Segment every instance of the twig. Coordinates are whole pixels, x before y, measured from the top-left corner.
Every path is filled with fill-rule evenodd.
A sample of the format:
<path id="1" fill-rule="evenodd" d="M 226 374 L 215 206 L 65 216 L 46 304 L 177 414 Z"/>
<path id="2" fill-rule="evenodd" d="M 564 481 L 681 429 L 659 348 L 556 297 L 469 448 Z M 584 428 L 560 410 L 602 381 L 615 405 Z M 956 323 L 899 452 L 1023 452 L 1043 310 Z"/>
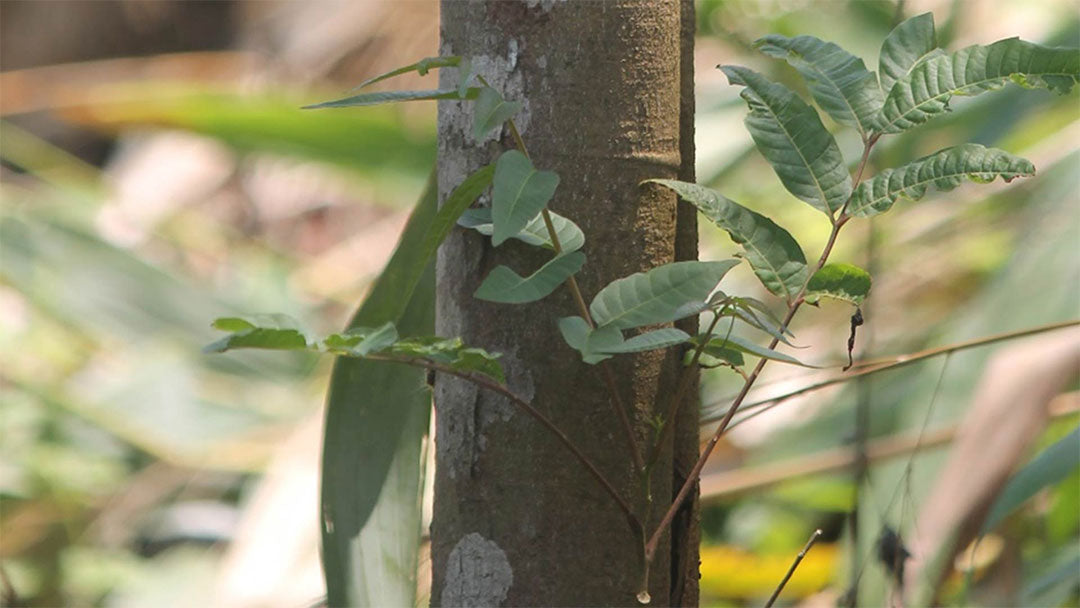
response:
<path id="1" fill-rule="evenodd" d="M 623 430 L 636 471 L 644 471 L 645 464 L 629 419 L 627 409 L 621 398 L 614 375 L 606 361 L 599 363 L 599 370 L 610 395 L 610 401 Z M 596 327 L 579 287 L 574 275 L 570 275 L 565 282 L 578 310 L 590 329 Z M 562 253 L 562 246 L 555 229 L 549 210 L 545 207 L 541 212 L 553 248 L 557 256 Z M 523 139 L 514 122 L 511 118 L 507 123 L 518 148 L 526 158 L 531 160 Z M 487 82 L 481 77 L 481 81 L 487 86 Z"/>
<path id="2" fill-rule="evenodd" d="M 803 549 L 799 552 L 791 566 L 783 578 L 766 603 L 764 608 L 771 608 L 782 591 L 807 553 L 817 541 L 823 533 L 821 529 L 817 529 L 810 537 Z"/>
<path id="3" fill-rule="evenodd" d="M 471 372 L 464 372 L 427 359 L 374 354 L 369 354 L 366 359 L 397 362 L 433 370 L 461 378 L 478 386 L 499 394 L 505 397 L 532 417 L 551 432 L 574 456 L 580 463 L 596 480 L 616 503 L 625 516 L 635 533 L 639 532 L 641 524 L 629 505 L 607 479 L 592 462 L 557 425 L 529 403 L 517 395 L 504 385 L 487 376 Z"/>

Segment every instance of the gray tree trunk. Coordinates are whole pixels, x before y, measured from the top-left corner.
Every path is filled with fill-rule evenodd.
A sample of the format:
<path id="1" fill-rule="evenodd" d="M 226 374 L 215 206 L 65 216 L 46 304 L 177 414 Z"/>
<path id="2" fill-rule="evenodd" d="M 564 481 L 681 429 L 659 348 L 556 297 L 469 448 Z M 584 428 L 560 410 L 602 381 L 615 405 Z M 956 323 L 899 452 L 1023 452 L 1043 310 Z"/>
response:
<path id="1" fill-rule="evenodd" d="M 508 98 L 525 102 L 516 122 L 537 168 L 557 171 L 562 179 L 551 206 L 584 229 L 588 262 L 578 278 L 587 301 L 611 280 L 677 260 L 697 258 L 695 218 L 664 189 L 637 185 L 652 177 L 693 179 L 692 4 L 691 0 L 575 2 L 548 0 L 462 2 L 442 0 L 442 54 L 469 56 L 475 69 Z M 640 581 L 641 548 L 616 506 L 546 429 L 502 399 L 441 374 L 434 390 L 437 415 L 435 505 L 432 531 L 433 606 L 633 606 Z M 558 318 L 578 314 L 565 288 L 537 303 L 515 306 L 486 303 L 471 296 L 484 277 L 499 263 L 526 275 L 551 255 L 511 241 L 495 249 L 478 233 L 455 230 L 438 254 L 436 329 L 441 336 L 462 336 L 467 343 L 502 353 L 510 387 L 561 426 L 637 510 L 644 500 L 626 444 L 599 373 L 563 343 L 556 326 Z M 615 358 L 613 367 L 642 452 L 653 435 L 648 420 L 666 408 L 678 378 L 678 353 L 655 352 Z M 470 172 L 490 162 L 513 144 L 505 131 L 479 143 L 471 135 L 471 105 L 459 102 L 439 103 L 439 189 L 441 201 Z M 652 565 L 649 589 L 654 604 L 697 604 L 697 537 L 694 504 L 679 517 Z M 653 529 L 697 455 L 697 397 L 684 404 L 676 424 L 675 449 L 667 445 L 653 475 L 654 506 L 648 528 Z M 457 86 L 455 69 L 440 74 L 442 87 Z"/>

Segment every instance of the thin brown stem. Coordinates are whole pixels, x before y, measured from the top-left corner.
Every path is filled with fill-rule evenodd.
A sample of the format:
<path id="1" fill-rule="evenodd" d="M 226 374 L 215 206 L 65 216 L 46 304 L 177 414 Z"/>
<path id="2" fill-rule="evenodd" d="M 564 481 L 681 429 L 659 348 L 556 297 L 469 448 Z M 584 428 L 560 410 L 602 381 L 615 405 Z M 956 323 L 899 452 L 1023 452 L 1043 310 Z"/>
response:
<path id="1" fill-rule="evenodd" d="M 674 428 L 674 422 L 686 392 L 693 379 L 694 374 L 702 353 L 711 338 L 713 331 L 721 318 L 721 314 L 717 313 L 694 351 L 691 362 L 683 368 L 677 388 L 669 405 L 667 411 L 660 434 L 652 448 L 645 469 L 647 473 L 655 464 L 659 457 L 661 449 Z"/>
<path id="2" fill-rule="evenodd" d="M 628 504 L 614 487 L 592 462 L 557 425 L 529 403 L 517 395 L 504 385 L 485 375 L 457 370 L 449 366 L 422 358 L 401 357 L 373 354 L 366 357 L 370 359 L 397 362 L 433 370 L 464 379 L 480 387 L 502 395 L 533 418 L 552 433 L 596 480 L 613 500 L 626 517 L 629 524 L 636 533 L 642 525 Z"/>
<path id="3" fill-rule="evenodd" d="M 766 603 L 764 608 L 771 608 L 801 562 L 812 547 L 823 534 L 822 529 L 817 529 L 810 537 L 803 549 L 799 552 L 791 566 Z"/>
<path id="4" fill-rule="evenodd" d="M 630 422 L 627 408 L 621 398 L 614 375 L 606 361 L 599 364 L 599 371 L 608 390 L 611 404 L 619 421 L 636 470 L 641 471 L 646 467 Z M 591 330 L 595 325 L 575 277 L 571 275 L 566 279 L 565 283 L 581 316 L 586 322 Z M 541 212 L 553 248 L 558 256 L 563 250 L 552 220 L 550 211 L 545 207 Z M 526 158 L 530 158 L 527 149 L 513 119 L 507 123 L 518 148 Z"/>

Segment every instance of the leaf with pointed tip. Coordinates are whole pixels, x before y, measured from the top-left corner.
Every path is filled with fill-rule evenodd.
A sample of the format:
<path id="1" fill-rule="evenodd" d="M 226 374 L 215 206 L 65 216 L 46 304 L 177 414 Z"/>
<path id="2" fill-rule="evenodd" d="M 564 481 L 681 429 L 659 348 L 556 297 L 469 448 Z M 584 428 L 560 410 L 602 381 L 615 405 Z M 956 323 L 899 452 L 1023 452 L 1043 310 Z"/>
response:
<path id="1" fill-rule="evenodd" d="M 501 383 L 505 383 L 505 376 L 497 360 L 501 355 L 497 353 L 489 353 L 483 349 L 465 346 L 460 337 L 444 338 L 436 336 L 427 336 L 402 339 L 394 343 L 385 352 L 391 355 L 408 359 L 417 359 L 442 364 L 461 372 L 483 374 Z"/>
<path id="2" fill-rule="evenodd" d="M 476 140 L 482 140 L 489 132 L 503 124 L 522 108 L 522 102 L 509 102 L 503 99 L 502 95 L 491 87 L 483 87 L 475 101 L 473 119 L 473 134 Z"/>
<path id="3" fill-rule="evenodd" d="M 723 359 L 723 349 L 733 349 L 748 354 L 775 361 L 813 368 L 817 367 L 806 364 L 791 356 L 760 345 L 736 335 L 728 335 L 724 338 L 714 336 L 706 345 L 703 352 Z M 695 344 L 700 343 L 701 335 L 691 340 Z"/>
<path id="4" fill-rule="evenodd" d="M 617 344 L 605 345 L 594 347 L 594 352 L 605 354 L 617 354 L 639 352 L 666 348 L 686 342 L 690 339 L 690 335 L 676 328 L 663 328 L 640 334 Z"/>
<path id="5" fill-rule="evenodd" d="M 556 213 L 548 211 L 563 253 L 579 250 L 584 246 L 585 240 L 584 233 L 576 224 L 567 218 Z M 542 214 L 538 214 L 518 233 L 511 237 L 533 246 L 541 246 L 553 250 L 554 248 Z M 458 225 L 475 230 L 490 237 L 493 233 L 493 227 L 490 208 L 469 208 L 458 221 Z"/>
<path id="6" fill-rule="evenodd" d="M 388 322 L 378 328 L 353 327 L 340 334 L 333 334 L 325 338 L 322 342 L 327 351 L 332 353 L 364 357 L 371 353 L 380 351 L 389 347 L 398 340 L 398 332 L 393 322 Z"/>
<path id="7" fill-rule="evenodd" d="M 553 196 L 559 182 L 558 174 L 550 171 L 538 171 L 524 154 L 516 150 L 510 150 L 503 153 L 496 162 L 492 200 L 493 244 L 497 246 L 520 232 L 538 215 Z"/>
<path id="8" fill-rule="evenodd" d="M 409 65 L 401 67 L 368 79 L 359 84 L 351 90 L 355 91 L 375 83 L 400 75 L 415 71 L 422 76 L 427 74 L 429 70 L 437 68 L 448 67 L 457 67 L 462 61 L 461 56 L 442 56 L 440 57 L 428 57 Z"/>
<path id="9" fill-rule="evenodd" d="M 730 316 L 736 318 L 753 327 L 768 334 L 773 337 L 790 346 L 794 346 L 781 331 L 779 327 L 760 317 L 751 309 L 744 307 L 736 307 L 727 309 L 723 316 Z"/>
<path id="10" fill-rule="evenodd" d="M 1080 78 L 1080 53 L 1075 49 L 1047 47 L 1013 38 L 998 41 L 988 46 L 974 45 L 952 53 L 928 58 L 914 67 L 906 77 L 898 79 L 886 97 L 876 130 L 886 133 L 898 133 L 914 127 L 948 111 L 948 104 L 953 95 L 970 96 L 1002 87 L 1009 79 L 1025 88 L 1046 88 L 1059 93 L 1067 93 Z"/>
<path id="11" fill-rule="evenodd" d="M 767 55 L 785 60 L 800 73 L 807 82 L 811 94 L 823 110 L 839 123 L 854 126 L 864 135 L 872 129 L 877 115 L 883 104 L 884 99 L 874 73 L 869 71 L 862 60 L 833 43 L 823 41 L 815 37 L 803 35 L 792 38 L 774 34 L 759 38 L 753 45 Z"/>
<path id="12" fill-rule="evenodd" d="M 787 87 L 770 81 L 762 75 L 743 67 L 723 65 L 719 68 L 727 75 L 731 84 L 745 87 L 741 94 L 751 111 L 744 121 L 758 149 L 772 166 L 787 190 L 797 197 L 830 216 L 842 207 L 852 190 L 851 180 L 839 149 L 833 137 L 825 128 L 817 112 Z"/>
<path id="13" fill-rule="evenodd" d="M 471 87 L 466 89 L 463 96 L 457 88 L 451 89 L 405 91 L 393 91 L 365 93 L 336 100 L 303 106 L 302 109 L 315 109 L 366 106 L 405 101 L 432 100 L 445 100 L 476 99 L 481 88 Z"/>
<path id="14" fill-rule="evenodd" d="M 642 273 L 636 273 L 608 284 L 599 292 L 590 305 L 591 316 L 598 326 L 611 325 L 620 329 L 630 328 L 673 321 L 689 316 L 704 309 L 709 295 L 727 272 L 738 263 L 737 259 L 711 262 L 689 261 L 667 264 Z"/>
<path id="15" fill-rule="evenodd" d="M 929 57 L 932 53 L 941 52 L 937 47 L 933 14 L 928 12 L 909 18 L 895 27 L 886 38 L 882 45 L 879 56 L 879 75 L 881 88 L 887 95 L 896 81 L 907 77 L 911 70 L 921 61 Z"/>
<path id="16" fill-rule="evenodd" d="M 953 189 L 966 178 L 979 183 L 987 183 L 1000 176 L 1007 182 L 1019 177 L 1030 176 L 1036 172 L 1031 162 L 998 149 L 985 147 L 978 144 L 968 143 L 944 149 L 895 169 L 887 169 L 858 186 L 848 207 L 847 214 L 857 217 L 869 217 L 886 211 L 901 197 L 915 201 L 923 197 L 930 185 L 944 192 Z"/>
<path id="17" fill-rule="evenodd" d="M 857 306 L 861 304 L 870 291 L 871 285 L 871 276 L 864 270 L 856 266 L 844 263 L 829 263 L 816 272 L 810 279 L 805 296 L 806 302 L 815 303 L 823 296 L 846 301 Z"/>
<path id="18" fill-rule="evenodd" d="M 211 353 L 222 353 L 232 349 L 246 348 L 284 350 L 304 350 L 308 348 L 309 342 L 308 337 L 295 319 L 283 314 L 267 314 L 242 317 L 228 317 L 216 319 L 212 324 L 215 329 L 231 332 L 229 335 L 204 347 L 202 352 Z"/>
<path id="19" fill-rule="evenodd" d="M 579 272 L 585 261 L 585 256 L 580 250 L 553 258 L 538 270 L 527 277 L 522 277 L 506 266 L 501 265 L 492 270 L 474 294 L 476 298 L 488 301 L 512 304 L 528 303 L 542 299 L 551 293 L 569 277 Z"/>
<path id="20" fill-rule="evenodd" d="M 703 351 L 698 360 L 698 364 L 702 367 L 711 369 L 722 366 L 727 366 L 735 369 L 740 368 L 746 364 L 742 352 L 734 349 L 721 346 L 710 347 L 708 352 Z M 683 365 L 688 366 L 692 362 L 694 351 L 691 349 L 686 352 L 683 359 Z"/>
<path id="21" fill-rule="evenodd" d="M 804 255 L 799 245 L 789 233 L 766 217 L 748 209 L 728 199 L 715 191 L 696 184 L 672 180 L 655 179 L 647 180 L 674 190 L 680 197 L 694 205 L 703 214 L 731 236 L 732 240 L 744 247 L 747 259 L 757 276 L 769 291 L 790 301 L 794 298 L 805 283 L 809 274 Z"/>

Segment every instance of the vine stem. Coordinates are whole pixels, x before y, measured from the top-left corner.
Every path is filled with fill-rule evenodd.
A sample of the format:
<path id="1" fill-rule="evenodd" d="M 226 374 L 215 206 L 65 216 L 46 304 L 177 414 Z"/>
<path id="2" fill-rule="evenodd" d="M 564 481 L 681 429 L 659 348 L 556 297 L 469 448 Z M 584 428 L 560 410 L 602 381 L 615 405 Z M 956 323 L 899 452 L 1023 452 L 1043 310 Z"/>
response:
<path id="1" fill-rule="evenodd" d="M 705 446 L 678 493 L 650 538 L 646 546 L 646 558 L 650 561 L 654 556 L 664 531 L 670 526 L 677 512 L 699 480 L 700 474 L 707 460 L 765 366 L 769 360 L 761 358 L 728 409 L 726 414 Z M 831 213 L 832 229 L 815 267 L 808 275 L 807 281 L 802 287 L 796 297 L 790 302 L 787 313 L 780 326 L 780 335 L 786 330 L 804 301 L 804 296 L 810 278 L 824 266 L 835 245 L 838 234 L 850 218 L 845 212 L 852 196 L 849 196 L 842 206 L 838 215 L 834 221 Z M 872 148 L 881 135 L 874 134 L 867 138 L 862 155 L 853 180 L 853 192 L 861 181 Z M 774 337 L 768 348 L 775 349 L 780 342 L 779 338 Z"/>
<path id="2" fill-rule="evenodd" d="M 771 608 L 803 559 L 812 547 L 823 534 L 822 529 L 816 529 L 803 548 L 797 555 L 794 561 L 785 575 L 766 603 L 764 608 Z"/>
<path id="3" fill-rule="evenodd" d="M 506 386 L 485 375 L 457 370 L 449 366 L 423 358 L 405 357 L 371 354 L 366 359 L 396 362 L 437 371 L 461 378 L 483 388 L 501 395 L 525 412 L 546 428 L 559 440 L 602 487 L 613 500 L 626 517 L 629 524 L 635 533 L 640 533 L 642 524 L 626 501 L 596 466 L 556 424 L 525 400 L 513 392 Z"/>
<path id="4" fill-rule="evenodd" d="M 614 374 L 605 360 L 599 363 L 599 370 L 610 396 L 610 401 L 622 428 L 636 471 L 645 471 L 645 464 L 629 419 L 627 408 L 620 395 Z M 578 310 L 590 329 L 594 329 L 595 325 L 575 277 L 571 274 L 565 282 Z M 553 248 L 557 256 L 562 253 L 562 247 L 548 209 L 544 207 L 541 212 Z M 507 123 L 517 147 L 527 159 L 532 160 L 514 121 L 510 119 Z"/>

